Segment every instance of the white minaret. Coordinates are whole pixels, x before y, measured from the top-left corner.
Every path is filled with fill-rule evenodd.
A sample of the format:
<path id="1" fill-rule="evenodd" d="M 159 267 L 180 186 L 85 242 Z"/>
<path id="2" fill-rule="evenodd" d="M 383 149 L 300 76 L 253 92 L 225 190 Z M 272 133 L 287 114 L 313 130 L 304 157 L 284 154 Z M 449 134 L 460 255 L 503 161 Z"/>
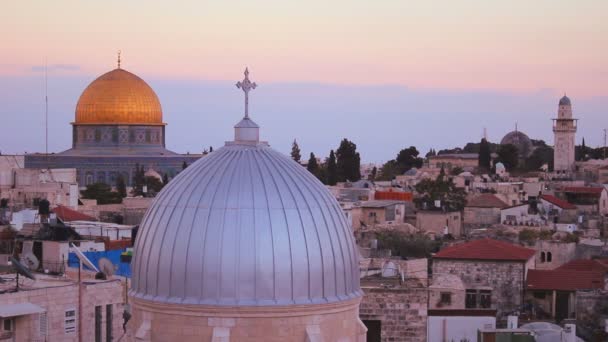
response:
<path id="1" fill-rule="evenodd" d="M 573 169 L 575 158 L 575 136 L 577 128 L 577 119 L 573 118 L 571 102 L 569 98 L 565 95 L 559 100 L 558 113 L 558 117 L 553 119 L 554 145 L 554 171 L 564 173 L 570 173 Z"/>

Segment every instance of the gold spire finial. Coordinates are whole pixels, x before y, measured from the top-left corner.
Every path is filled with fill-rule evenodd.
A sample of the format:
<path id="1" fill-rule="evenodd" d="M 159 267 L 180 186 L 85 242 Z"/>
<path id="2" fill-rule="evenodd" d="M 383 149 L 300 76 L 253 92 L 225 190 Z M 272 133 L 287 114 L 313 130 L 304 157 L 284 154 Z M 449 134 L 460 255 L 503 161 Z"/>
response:
<path id="1" fill-rule="evenodd" d="M 121 67 L 121 50 L 118 50 L 117 56 L 118 54 L 117 60 L 117 64 L 119 70 Z"/>

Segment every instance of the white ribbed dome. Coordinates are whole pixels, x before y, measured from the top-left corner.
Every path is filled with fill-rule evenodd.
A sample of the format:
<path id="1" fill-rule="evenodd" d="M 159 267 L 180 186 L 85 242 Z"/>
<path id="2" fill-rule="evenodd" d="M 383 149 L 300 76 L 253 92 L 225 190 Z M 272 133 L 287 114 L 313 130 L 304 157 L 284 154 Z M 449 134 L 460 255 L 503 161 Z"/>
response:
<path id="1" fill-rule="evenodd" d="M 134 249 L 132 297 L 161 302 L 192 304 L 255 306 L 325 303 L 351 299 L 362 295 L 359 284 L 358 254 L 350 226 L 337 202 L 323 184 L 300 165 L 262 143 L 231 143 L 192 164 L 165 187 L 148 210 L 141 224 Z"/>

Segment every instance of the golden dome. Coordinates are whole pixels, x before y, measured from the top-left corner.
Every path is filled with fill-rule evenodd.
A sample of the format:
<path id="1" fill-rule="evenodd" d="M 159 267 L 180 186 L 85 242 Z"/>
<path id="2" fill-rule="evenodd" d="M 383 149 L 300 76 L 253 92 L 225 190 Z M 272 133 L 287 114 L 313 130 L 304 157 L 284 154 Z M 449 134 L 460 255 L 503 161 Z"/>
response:
<path id="1" fill-rule="evenodd" d="M 147 83 L 137 76 L 125 70 L 117 68 L 100 76 L 90 84 L 81 95 L 77 104 L 74 124 L 97 125 L 111 124 L 138 125 L 164 125 L 162 121 L 162 110 L 157 95 Z"/>

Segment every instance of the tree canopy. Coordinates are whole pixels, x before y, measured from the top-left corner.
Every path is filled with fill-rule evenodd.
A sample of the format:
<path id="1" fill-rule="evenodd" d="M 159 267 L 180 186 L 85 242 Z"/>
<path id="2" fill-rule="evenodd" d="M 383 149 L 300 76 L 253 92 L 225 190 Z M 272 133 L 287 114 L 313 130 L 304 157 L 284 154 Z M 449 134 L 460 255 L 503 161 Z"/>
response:
<path id="1" fill-rule="evenodd" d="M 103 183 L 94 183 L 86 186 L 86 189 L 81 191 L 82 197 L 86 199 L 96 199 L 98 204 L 111 204 L 122 203 L 122 198 L 120 194 L 116 191 L 112 191 L 111 187 L 107 184 Z"/>
<path id="2" fill-rule="evenodd" d="M 478 154 L 479 152 L 478 160 L 479 164 L 479 168 L 485 171 L 489 171 L 491 168 L 491 150 L 490 145 L 486 139 L 484 138 L 483 137 L 479 145 L 479 149 Z"/>
<path id="3" fill-rule="evenodd" d="M 329 185 L 335 185 L 337 182 L 338 178 L 337 163 L 334 151 L 332 150 L 331 149 L 329 157 L 326 162 L 326 184 Z"/>
<path id="4" fill-rule="evenodd" d="M 342 182 L 349 181 L 354 182 L 361 179 L 360 166 L 360 156 L 356 149 L 356 144 L 345 138 L 341 142 L 339 148 L 335 151 L 337 170 L 337 181 Z"/>
<path id="5" fill-rule="evenodd" d="M 497 161 L 502 162 L 507 170 L 510 171 L 514 169 L 518 166 L 519 156 L 518 150 L 516 146 L 512 144 L 504 144 L 506 145 L 501 145 L 498 151 L 498 156 Z"/>
<path id="6" fill-rule="evenodd" d="M 398 154 L 396 158 L 388 161 L 381 167 L 379 179 L 382 180 L 391 180 L 395 178 L 395 176 L 400 175 L 409 170 L 415 167 L 420 168 L 423 163 L 423 159 L 419 156 L 419 152 L 413 145 L 408 148 L 402 149 Z"/>
<path id="7" fill-rule="evenodd" d="M 300 149 L 295 138 L 292 144 L 291 154 L 291 158 L 295 161 L 299 163 L 301 159 L 301 154 Z"/>
<path id="8" fill-rule="evenodd" d="M 418 195 L 415 200 L 415 202 L 420 208 L 432 210 L 459 211 L 463 210 L 466 204 L 466 194 L 465 190 L 461 188 L 457 188 L 450 178 L 446 176 L 444 170 L 442 169 L 439 175 L 435 180 L 429 179 L 425 179 L 419 182 L 415 188 Z M 438 209 L 435 205 L 435 201 L 440 201 L 440 206 Z"/>

